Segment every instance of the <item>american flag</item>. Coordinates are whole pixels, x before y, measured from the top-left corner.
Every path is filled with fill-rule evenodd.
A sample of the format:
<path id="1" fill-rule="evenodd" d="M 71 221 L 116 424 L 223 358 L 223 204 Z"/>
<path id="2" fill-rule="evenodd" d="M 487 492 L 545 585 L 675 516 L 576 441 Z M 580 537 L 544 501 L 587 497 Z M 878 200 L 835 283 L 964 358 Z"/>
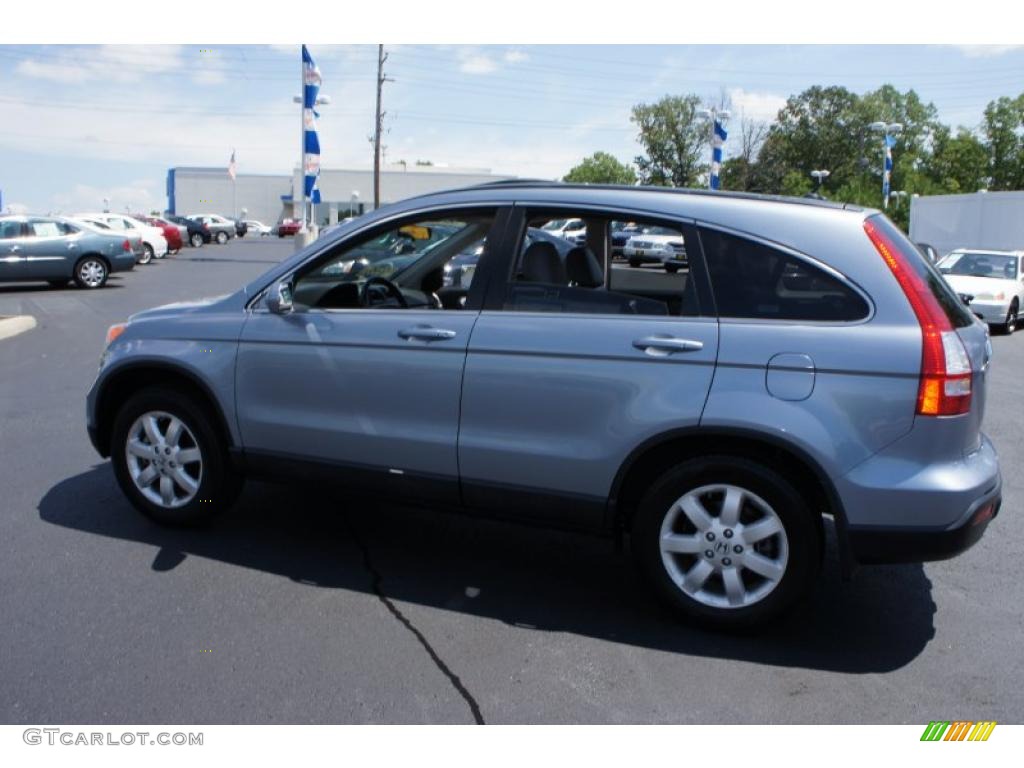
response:
<path id="1" fill-rule="evenodd" d="M 227 170 L 228 176 L 234 181 L 236 178 L 236 163 L 235 152 L 233 149 L 232 153 Z"/>

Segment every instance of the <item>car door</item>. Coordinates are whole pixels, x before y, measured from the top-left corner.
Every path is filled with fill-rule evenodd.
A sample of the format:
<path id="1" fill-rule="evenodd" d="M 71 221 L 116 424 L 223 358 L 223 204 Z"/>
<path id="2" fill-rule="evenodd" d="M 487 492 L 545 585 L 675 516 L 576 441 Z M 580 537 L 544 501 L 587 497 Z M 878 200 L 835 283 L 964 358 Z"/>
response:
<path id="1" fill-rule="evenodd" d="M 248 461 L 268 470 L 284 461 L 293 468 L 319 466 L 348 484 L 424 501 L 459 503 L 457 444 L 460 393 L 466 350 L 483 294 L 453 309 L 438 309 L 426 289 L 441 285 L 442 261 L 457 253 L 464 239 L 478 240 L 495 226 L 495 211 L 437 211 L 366 229 L 323 251 L 294 272 L 295 311 L 275 315 L 257 301 L 244 327 L 237 359 L 236 389 L 238 422 Z M 375 252 L 366 245 L 389 240 L 391 231 L 429 232 L 446 219 L 461 223 L 454 235 L 414 254 Z M 369 307 L 357 302 L 369 279 L 393 277 L 402 290 L 424 304 L 403 309 L 385 302 Z"/>
<path id="2" fill-rule="evenodd" d="M 28 228 L 26 223 L 21 220 L 0 220 L 0 280 L 12 280 L 25 279 L 27 262 L 26 251 L 28 244 Z"/>
<path id="3" fill-rule="evenodd" d="M 28 235 L 25 239 L 22 254 L 25 258 L 24 275 L 26 279 L 67 279 L 72 273 L 72 267 L 77 257 L 77 235 L 71 234 L 69 229 L 53 219 L 29 219 L 28 224 Z"/>
<path id="4" fill-rule="evenodd" d="M 537 208 L 518 210 L 500 254 L 501 280 L 494 279 L 470 341 L 464 378 L 459 441 L 459 460 L 464 500 L 469 507 L 575 527 L 601 526 L 615 476 L 632 451 L 657 434 L 698 425 L 712 379 L 718 343 L 718 325 L 708 306 L 702 311 L 700 297 L 710 294 L 699 258 L 691 261 L 694 271 L 671 275 L 662 270 L 635 269 L 611 260 L 611 228 L 619 221 L 637 221 L 639 215 L 604 210 Z M 587 245 L 559 253 L 551 243 L 526 244 L 526 232 L 544 225 L 545 218 L 583 218 Z M 653 224 L 667 224 L 688 235 L 690 223 L 655 220 Z"/>

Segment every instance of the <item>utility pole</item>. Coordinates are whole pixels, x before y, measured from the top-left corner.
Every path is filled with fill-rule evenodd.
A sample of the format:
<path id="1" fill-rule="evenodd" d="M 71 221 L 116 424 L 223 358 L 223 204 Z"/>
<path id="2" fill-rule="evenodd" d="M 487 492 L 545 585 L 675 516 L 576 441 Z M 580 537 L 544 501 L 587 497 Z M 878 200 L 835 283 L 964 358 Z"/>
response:
<path id="1" fill-rule="evenodd" d="M 378 45 L 378 63 L 374 144 L 374 209 L 380 208 L 380 171 L 381 149 L 381 138 L 383 127 L 383 113 L 381 108 L 383 83 L 388 82 L 393 82 L 393 79 L 386 77 L 383 70 L 384 64 L 388 57 L 384 50 L 383 44 Z"/>

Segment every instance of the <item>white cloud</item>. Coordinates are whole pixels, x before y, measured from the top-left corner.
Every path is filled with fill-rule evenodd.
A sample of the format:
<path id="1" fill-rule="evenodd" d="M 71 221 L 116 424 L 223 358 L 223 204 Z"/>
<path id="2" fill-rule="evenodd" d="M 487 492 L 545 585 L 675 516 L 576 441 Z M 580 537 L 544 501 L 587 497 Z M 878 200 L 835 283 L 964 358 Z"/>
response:
<path id="1" fill-rule="evenodd" d="M 529 60 L 529 55 L 521 50 L 514 49 L 506 51 L 503 58 L 506 63 L 512 64 L 523 63 Z"/>
<path id="2" fill-rule="evenodd" d="M 145 179 L 108 187 L 102 187 L 78 183 L 72 186 L 70 191 L 56 194 L 51 197 L 54 212 L 69 214 L 102 210 L 104 198 L 109 201 L 111 211 L 122 212 L 126 211 L 147 213 L 154 210 L 163 211 L 166 207 L 166 200 L 161 183 L 154 179 Z"/>
<path id="3" fill-rule="evenodd" d="M 460 55 L 460 62 L 459 69 L 462 73 L 475 75 L 492 73 L 497 69 L 497 65 L 488 55 L 472 53 L 474 54 Z"/>
<path id="4" fill-rule="evenodd" d="M 2 209 L 4 214 L 23 215 L 29 213 L 30 207 L 21 203 L 10 203 Z"/>
<path id="5" fill-rule="evenodd" d="M 1024 48 L 1024 45 L 1012 44 L 991 45 L 985 44 L 974 44 L 970 45 L 955 45 L 954 47 L 961 51 L 967 58 L 988 58 L 997 57 Z"/>
<path id="6" fill-rule="evenodd" d="M 51 46 L 50 51 L 61 51 L 43 58 L 25 58 L 16 65 L 16 73 L 29 77 L 54 81 L 78 83 L 96 80 L 107 82 L 137 82 L 157 74 L 162 74 L 179 70 L 185 64 L 181 54 L 181 46 L 157 45 L 104 45 L 100 46 L 59 48 Z"/>
<path id="7" fill-rule="evenodd" d="M 755 120 L 769 122 L 774 120 L 779 110 L 785 106 L 787 100 L 785 96 L 766 92 L 750 92 L 740 88 L 733 88 L 728 91 L 728 95 L 731 102 L 733 117 L 744 117 Z"/>

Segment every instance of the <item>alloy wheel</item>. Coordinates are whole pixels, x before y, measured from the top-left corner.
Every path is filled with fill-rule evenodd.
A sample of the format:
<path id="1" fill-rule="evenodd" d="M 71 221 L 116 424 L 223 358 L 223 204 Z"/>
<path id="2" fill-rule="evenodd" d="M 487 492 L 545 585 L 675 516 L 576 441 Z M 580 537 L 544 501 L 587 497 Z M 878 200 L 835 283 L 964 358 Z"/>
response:
<path id="1" fill-rule="evenodd" d="M 659 545 L 663 566 L 678 589 L 697 602 L 712 608 L 745 608 L 761 601 L 777 587 L 785 575 L 789 557 L 789 543 L 782 521 L 771 505 L 747 489 L 732 484 L 714 484 L 700 487 L 690 491 L 676 501 L 666 513 L 660 530 Z"/>
<path id="2" fill-rule="evenodd" d="M 197 494 L 203 478 L 203 459 L 201 449 L 192 432 L 178 416 L 162 411 L 149 411 L 138 417 L 128 432 L 125 449 L 128 470 L 136 488 L 150 502 L 166 509 L 178 508 L 189 503 Z"/>

